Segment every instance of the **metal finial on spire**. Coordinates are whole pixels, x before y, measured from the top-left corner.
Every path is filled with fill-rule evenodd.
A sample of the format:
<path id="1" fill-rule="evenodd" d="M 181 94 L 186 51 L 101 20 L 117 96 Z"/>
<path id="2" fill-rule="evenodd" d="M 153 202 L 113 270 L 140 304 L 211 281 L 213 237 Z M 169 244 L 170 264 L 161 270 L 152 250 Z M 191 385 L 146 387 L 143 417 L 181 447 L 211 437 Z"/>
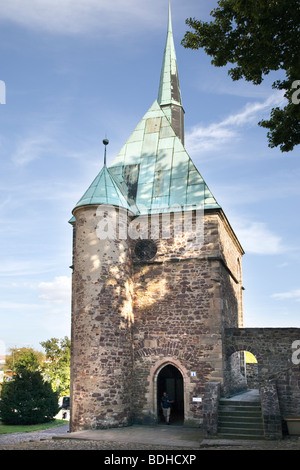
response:
<path id="1" fill-rule="evenodd" d="M 169 0 L 169 9 L 168 24 L 168 32 L 172 32 L 172 25 L 171 10 L 171 1 Z"/>
<path id="2" fill-rule="evenodd" d="M 104 158 L 104 166 L 106 166 L 106 147 L 109 143 L 109 141 L 106 137 L 104 140 L 103 138 L 103 144 L 105 145 Z"/>

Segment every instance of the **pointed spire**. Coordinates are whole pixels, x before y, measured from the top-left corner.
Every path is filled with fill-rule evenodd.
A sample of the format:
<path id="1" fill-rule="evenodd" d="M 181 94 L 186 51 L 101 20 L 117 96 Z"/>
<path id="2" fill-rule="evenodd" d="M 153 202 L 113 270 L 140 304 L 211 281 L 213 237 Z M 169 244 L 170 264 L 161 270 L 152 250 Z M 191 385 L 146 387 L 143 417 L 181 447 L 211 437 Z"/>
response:
<path id="1" fill-rule="evenodd" d="M 179 83 L 176 54 L 173 36 L 172 28 L 171 9 L 170 0 L 169 1 L 169 8 L 168 29 L 165 47 L 159 87 L 158 102 L 169 119 L 176 134 L 184 144 L 184 111 L 182 107 L 181 93 Z"/>
<path id="2" fill-rule="evenodd" d="M 131 210 L 130 206 L 125 195 L 117 182 L 107 167 L 106 156 L 106 148 L 110 141 L 106 138 L 102 140 L 105 147 L 104 154 L 104 164 L 101 170 L 87 190 L 78 202 L 75 207 L 76 208 L 80 206 L 91 205 L 112 205 L 118 207 L 122 207 L 128 210 Z"/>
<path id="3" fill-rule="evenodd" d="M 110 172 L 108 168 L 104 165 L 99 173 L 81 198 L 77 203 L 74 209 L 74 211 L 77 207 L 89 205 L 110 205 L 118 207 L 122 207 L 126 209 L 132 211 L 126 197 Z"/>

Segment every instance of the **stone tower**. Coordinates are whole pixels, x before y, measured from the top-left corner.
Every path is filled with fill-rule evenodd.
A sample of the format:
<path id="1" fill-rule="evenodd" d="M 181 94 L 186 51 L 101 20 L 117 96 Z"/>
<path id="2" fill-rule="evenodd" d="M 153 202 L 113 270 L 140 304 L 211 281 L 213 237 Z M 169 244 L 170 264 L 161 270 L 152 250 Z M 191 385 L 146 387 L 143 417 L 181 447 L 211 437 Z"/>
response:
<path id="1" fill-rule="evenodd" d="M 242 248 L 225 215 L 184 147 L 184 118 L 170 14 L 169 21 L 158 96 L 108 168 L 105 161 L 102 169 L 75 207 L 70 222 L 73 226 L 72 348 L 71 361 L 71 430 L 124 426 L 133 423 L 151 423 L 160 421 L 160 395 L 166 390 L 174 397 L 173 418 L 185 424 L 198 426 L 203 416 L 202 401 L 206 382 L 219 381 L 225 388 L 228 368 L 224 353 L 224 328 L 242 326 Z"/>

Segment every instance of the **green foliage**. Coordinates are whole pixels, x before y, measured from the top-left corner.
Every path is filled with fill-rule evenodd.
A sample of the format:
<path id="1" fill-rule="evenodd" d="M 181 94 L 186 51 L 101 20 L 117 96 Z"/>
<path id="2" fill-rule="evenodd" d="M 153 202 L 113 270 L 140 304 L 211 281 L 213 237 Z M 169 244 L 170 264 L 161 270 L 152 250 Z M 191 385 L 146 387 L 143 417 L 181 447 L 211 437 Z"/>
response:
<path id="1" fill-rule="evenodd" d="M 11 370 L 16 371 L 19 366 L 22 367 L 28 368 L 31 370 L 37 370 L 41 365 L 44 360 L 44 353 L 35 350 L 32 348 L 21 347 L 23 348 L 10 348 L 11 355 L 7 356 L 6 359 L 5 370 Z"/>
<path id="2" fill-rule="evenodd" d="M 39 366 L 39 362 L 37 356 L 31 351 L 26 351 L 19 359 L 15 364 L 15 371 L 17 372 L 21 372 L 25 370 L 36 371 L 38 370 Z"/>
<path id="3" fill-rule="evenodd" d="M 47 381 L 51 383 L 53 390 L 58 392 L 60 396 L 69 395 L 70 391 L 70 356 L 71 342 L 67 336 L 62 339 L 52 338 L 40 344 L 45 350 L 46 353 L 36 351 L 32 348 L 11 348 L 11 355 L 7 356 L 6 359 L 5 370 L 13 370 L 14 372 L 21 373 L 21 375 L 24 370 L 35 371 L 39 370 Z"/>
<path id="4" fill-rule="evenodd" d="M 300 104 L 295 104 L 292 100 L 292 86 L 295 81 L 300 79 L 300 52 L 299 33 L 300 15 L 299 0 L 218 0 L 218 7 L 210 13 L 215 20 L 209 23 L 190 18 L 185 21 L 192 30 L 185 33 L 182 43 L 186 48 L 196 49 L 203 48 L 207 54 L 213 57 L 212 62 L 215 66 L 236 65 L 227 72 L 233 80 L 245 79 L 257 85 L 263 81 L 264 76 L 273 71 L 280 70 L 286 72 L 286 79 L 273 84 L 274 88 L 285 90 L 285 96 L 290 102 L 282 109 L 276 108 L 272 110 L 270 121 L 262 121 L 258 124 L 271 130 L 268 134 L 270 147 L 280 146 L 281 150 L 286 152 L 291 150 L 300 143 L 299 127 L 300 117 Z"/>
<path id="5" fill-rule="evenodd" d="M 42 423 L 52 420 L 59 410 L 57 393 L 52 390 L 50 383 L 44 381 L 40 372 L 23 369 L 21 373 L 16 374 L 12 380 L 3 384 L 0 405 L 0 411 L 1 419 L 4 424 L 13 424 L 11 425 L 22 424 L 26 425 Z"/>
<path id="6" fill-rule="evenodd" d="M 71 343 L 68 337 L 64 337 L 63 339 L 51 338 L 51 339 L 41 343 L 46 352 L 46 357 L 47 359 L 44 363 L 42 369 L 43 374 L 51 384 L 54 391 L 58 392 L 60 396 L 69 395 L 70 391 L 70 365 Z"/>
<path id="7" fill-rule="evenodd" d="M 285 96 L 289 102 L 282 110 L 278 107 L 272 109 L 270 119 L 260 121 L 259 125 L 270 130 L 267 135 L 269 140 L 269 146 L 273 148 L 279 146 L 283 152 L 291 151 L 296 145 L 300 144 L 300 98 L 299 100 L 300 93 L 293 84 L 298 81 L 291 82 L 291 79 L 283 82 L 278 81 L 274 83 L 273 87 L 276 88 L 285 90 Z M 299 71 L 299 78 L 300 76 L 300 69 Z M 299 79 L 299 85 L 300 83 L 300 77 Z"/>

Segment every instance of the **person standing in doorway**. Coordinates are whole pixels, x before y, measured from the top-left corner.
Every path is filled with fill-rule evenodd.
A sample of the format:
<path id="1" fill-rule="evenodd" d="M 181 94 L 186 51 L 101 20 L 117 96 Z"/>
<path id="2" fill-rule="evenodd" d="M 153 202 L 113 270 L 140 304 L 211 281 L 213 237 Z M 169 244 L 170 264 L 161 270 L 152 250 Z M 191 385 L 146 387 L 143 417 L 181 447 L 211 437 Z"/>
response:
<path id="1" fill-rule="evenodd" d="M 161 405 L 164 417 L 167 424 L 169 425 L 170 423 L 171 403 L 172 405 L 173 401 L 171 397 L 170 398 L 166 392 L 164 392 L 162 397 L 161 400 Z"/>

